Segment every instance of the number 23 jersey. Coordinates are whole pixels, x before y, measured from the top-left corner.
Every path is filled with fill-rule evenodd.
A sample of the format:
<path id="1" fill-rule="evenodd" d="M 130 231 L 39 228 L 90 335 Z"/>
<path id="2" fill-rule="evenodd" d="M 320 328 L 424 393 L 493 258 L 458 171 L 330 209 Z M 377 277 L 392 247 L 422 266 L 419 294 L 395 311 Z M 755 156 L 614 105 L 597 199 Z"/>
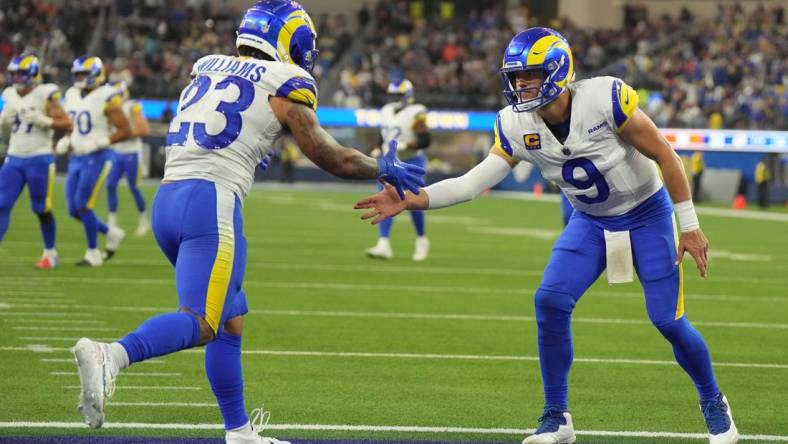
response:
<path id="1" fill-rule="evenodd" d="M 655 163 L 618 136 L 637 108 L 638 95 L 630 86 L 613 77 L 595 77 L 570 84 L 569 89 L 572 95 L 570 133 L 562 145 L 536 112 L 514 112 L 510 106 L 498 112 L 494 128 L 495 140 L 494 149 L 510 160 L 529 162 L 539 167 L 544 177 L 557 183 L 576 209 L 592 216 L 603 217 L 621 215 L 636 207 L 663 187 Z"/>
<path id="2" fill-rule="evenodd" d="M 243 200 L 253 185 L 255 169 L 266 152 L 270 150 L 283 128 L 270 107 L 268 100 L 270 96 L 282 97 L 317 109 L 317 86 L 311 75 L 298 66 L 278 62 L 226 55 L 210 55 L 197 60 L 192 70 L 193 80 L 181 93 L 176 116 L 170 124 L 166 142 L 166 158 L 164 181 L 174 181 L 188 179 L 205 179 L 227 187 Z"/>

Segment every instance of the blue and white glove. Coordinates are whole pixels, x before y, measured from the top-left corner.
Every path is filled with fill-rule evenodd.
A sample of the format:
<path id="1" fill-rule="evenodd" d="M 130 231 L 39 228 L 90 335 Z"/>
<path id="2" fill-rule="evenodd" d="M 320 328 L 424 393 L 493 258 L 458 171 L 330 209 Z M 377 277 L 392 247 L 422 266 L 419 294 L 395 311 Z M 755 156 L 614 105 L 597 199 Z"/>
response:
<path id="1" fill-rule="evenodd" d="M 262 171 L 266 171 L 269 166 L 274 154 L 274 150 L 269 150 L 263 157 L 260 162 L 259 167 Z"/>
<path id="2" fill-rule="evenodd" d="M 397 148 L 397 144 L 396 140 L 392 140 L 389 145 L 389 149 L 385 155 L 378 159 L 378 179 L 382 179 L 393 186 L 402 200 L 405 200 L 405 189 L 409 190 L 417 195 L 420 193 L 419 188 L 425 185 L 423 178 L 425 171 L 422 167 L 402 162 L 396 156 Z"/>

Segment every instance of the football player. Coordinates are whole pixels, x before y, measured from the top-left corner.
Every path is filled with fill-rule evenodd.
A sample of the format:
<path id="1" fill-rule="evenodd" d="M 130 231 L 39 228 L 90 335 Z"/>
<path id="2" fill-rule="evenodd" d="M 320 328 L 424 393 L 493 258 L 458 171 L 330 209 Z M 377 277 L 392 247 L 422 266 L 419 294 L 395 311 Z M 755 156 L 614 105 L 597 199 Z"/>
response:
<path id="1" fill-rule="evenodd" d="M 361 217 L 377 223 L 402 211 L 440 208 L 467 201 L 501 181 L 519 161 L 529 162 L 540 168 L 544 177 L 557 183 L 573 204 L 574 214 L 556 243 L 535 297 L 539 355 L 546 403 L 537 429 L 524 443 L 573 443 L 576 439 L 568 406 L 568 376 L 573 356 L 570 322 L 575 304 L 606 267 L 610 283 L 631 281 L 633 263 L 645 292 L 646 306 L 651 322 L 672 345 L 675 358 L 696 385 L 711 444 L 732 444 L 739 438 L 728 403 L 718 387 L 705 341 L 688 320 L 684 308 L 682 258 L 686 251 L 694 258 L 701 276 L 706 278 L 708 241 L 699 226 L 681 161 L 650 119 L 637 107 L 638 95 L 629 85 L 614 77 L 598 77 L 572 83 L 574 75 L 572 55 L 567 40 L 557 32 L 547 28 L 531 28 L 516 35 L 506 48 L 501 69 L 505 95 L 510 105 L 499 112 L 494 127 L 495 141 L 487 158 L 463 176 L 427 186 L 420 195 L 408 194 L 403 202 L 388 189 L 358 202 L 356 208 L 371 209 Z M 675 208 L 681 235 L 676 244 L 673 215 Z M 665 180 L 662 184 L 653 159 L 661 169 Z"/>
<path id="2" fill-rule="evenodd" d="M 8 75 L 13 85 L 3 90 L 2 97 L 5 105 L 0 118 L 0 127 L 3 132 L 10 131 L 9 147 L 6 159 L 0 170 L 0 243 L 9 228 L 10 212 L 26 183 L 28 187 L 33 212 L 38 216 L 44 247 L 42 257 L 34 266 L 40 269 L 51 269 L 57 265 L 56 238 L 56 223 L 52 210 L 55 169 L 52 141 L 54 130 L 67 131 L 71 129 L 71 121 L 60 104 L 60 91 L 56 85 L 42 82 L 41 65 L 37 56 L 28 54 L 14 57 L 8 66 Z"/>
<path id="3" fill-rule="evenodd" d="M 318 92 L 311 71 L 317 57 L 315 26 L 307 13 L 297 2 L 285 0 L 263 0 L 253 5 L 240 20 L 236 42 L 239 55 L 208 55 L 198 60 L 192 68 L 193 80 L 181 93 L 177 116 L 172 120 L 166 142 L 165 175 L 151 207 L 152 231 L 162 251 L 174 267 L 179 310 L 150 318 L 119 341 L 109 344 L 81 338 L 73 348 L 82 387 L 78 408 L 90 427 L 100 427 L 104 420 L 104 405 L 112 391 L 114 377 L 124 368 L 141 361 L 205 344 L 205 371 L 224 421 L 227 444 L 279 442 L 257 435 L 255 419 L 267 416 L 256 408 L 251 422 L 245 411 L 241 359 L 241 338 L 247 305 L 243 284 L 247 253 L 242 218 L 242 203 L 253 184 L 255 167 L 270 160 L 267 154 L 286 127 L 306 156 L 323 169 L 339 177 L 357 179 L 383 179 L 394 185 L 404 197 L 404 188 L 417 193 L 424 169 L 400 162 L 395 155 L 396 147 L 378 161 L 337 143 L 318 123 L 316 112 Z"/>
<path id="4" fill-rule="evenodd" d="M 112 146 L 114 153 L 111 170 L 107 179 L 108 206 L 109 210 L 107 225 L 111 227 L 117 227 L 117 213 L 118 203 L 117 186 L 121 178 L 125 174 L 138 211 L 138 224 L 135 232 L 136 236 L 144 236 L 149 230 L 149 225 L 144 197 L 138 186 L 141 174 L 140 163 L 140 158 L 142 147 L 142 137 L 150 135 L 150 128 L 149 123 L 143 112 L 142 104 L 130 98 L 127 84 L 122 81 L 110 83 L 119 90 L 123 101 L 121 108 L 131 127 L 132 137 L 117 143 Z"/>
<path id="5" fill-rule="evenodd" d="M 70 153 L 66 186 L 67 207 L 70 215 L 82 222 L 86 237 L 87 249 L 83 258 L 77 265 L 94 267 L 102 265 L 105 260 L 112 257 L 125 235 L 124 231 L 116 227 L 109 227 L 98 219 L 93 209 L 96 199 L 111 168 L 113 153 L 109 145 L 128 139 L 132 134 L 128 121 L 121 108 L 123 98 L 116 89 L 105 82 L 106 75 L 102 62 L 98 57 L 82 56 L 73 61 L 72 70 L 74 85 L 65 92 L 65 108 L 74 123 L 72 131 L 57 142 L 56 151 L 60 154 Z M 97 247 L 97 237 L 98 231 L 106 235 L 106 253 L 102 256 Z"/>
<path id="6" fill-rule="evenodd" d="M 426 162 L 424 151 L 430 145 L 430 134 L 426 124 L 427 116 L 426 106 L 415 103 L 413 84 L 408 79 L 400 79 L 391 82 L 388 86 L 387 91 L 390 101 L 381 108 L 381 116 L 383 124 L 381 132 L 381 151 L 385 151 L 392 141 L 397 141 L 398 155 L 404 162 L 425 168 Z M 425 234 L 425 216 L 423 211 L 411 211 L 411 218 L 417 235 L 414 252 L 412 257 L 413 261 L 422 261 L 427 258 L 429 251 L 429 242 Z M 394 218 L 387 218 L 379 226 L 379 238 L 375 246 L 366 250 L 368 256 L 373 258 L 390 259 L 393 255 L 389 239 Z M 383 185 L 379 183 L 379 191 Z"/>

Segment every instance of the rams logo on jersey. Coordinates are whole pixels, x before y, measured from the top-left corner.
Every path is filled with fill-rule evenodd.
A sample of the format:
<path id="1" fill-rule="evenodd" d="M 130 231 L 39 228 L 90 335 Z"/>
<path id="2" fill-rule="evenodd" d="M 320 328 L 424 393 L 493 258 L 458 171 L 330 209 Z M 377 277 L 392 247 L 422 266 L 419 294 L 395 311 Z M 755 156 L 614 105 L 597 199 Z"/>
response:
<path id="1" fill-rule="evenodd" d="M 541 144 L 540 137 L 539 133 L 530 133 L 523 136 L 524 143 L 527 150 L 536 150 L 541 149 Z"/>

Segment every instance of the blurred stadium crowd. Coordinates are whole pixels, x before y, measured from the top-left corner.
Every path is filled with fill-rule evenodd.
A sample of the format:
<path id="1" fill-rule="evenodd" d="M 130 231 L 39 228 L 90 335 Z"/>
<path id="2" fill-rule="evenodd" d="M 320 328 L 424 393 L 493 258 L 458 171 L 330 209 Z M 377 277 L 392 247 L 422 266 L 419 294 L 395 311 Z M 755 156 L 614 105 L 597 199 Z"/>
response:
<path id="1" fill-rule="evenodd" d="M 737 4 L 719 5 L 713 20 L 698 20 L 686 9 L 674 16 L 651 17 L 644 6 L 627 6 L 623 28 L 610 30 L 584 30 L 565 19 L 546 24 L 562 31 L 572 45 L 579 79 L 599 75 L 622 76 L 645 96 L 641 103 L 659 126 L 720 128 L 779 129 L 788 126 L 788 93 L 785 88 L 788 64 L 788 33 L 782 5 L 760 6 L 748 13 Z M 516 30 L 536 25 L 525 7 L 518 11 L 507 10 L 497 2 L 489 2 L 466 15 L 455 14 L 450 3 L 430 13 L 405 0 L 382 0 L 358 10 L 355 17 L 323 14 L 314 17 L 318 28 L 320 57 L 315 76 L 334 105 L 347 107 L 380 106 L 390 73 L 399 71 L 413 81 L 420 101 L 433 108 L 497 109 L 503 106 L 498 68 L 504 47 Z M 234 32 L 240 12 L 230 7 L 215 11 L 208 2 L 200 0 L 64 0 L 60 7 L 48 0 L 5 0 L 0 16 L 0 66 L 4 69 L 12 55 L 32 51 L 44 58 L 46 77 L 64 86 L 70 83 L 69 67 L 74 58 L 89 51 L 103 58 L 113 80 L 126 80 L 137 97 L 176 97 L 188 79 L 192 62 L 206 53 L 234 53 Z"/>

